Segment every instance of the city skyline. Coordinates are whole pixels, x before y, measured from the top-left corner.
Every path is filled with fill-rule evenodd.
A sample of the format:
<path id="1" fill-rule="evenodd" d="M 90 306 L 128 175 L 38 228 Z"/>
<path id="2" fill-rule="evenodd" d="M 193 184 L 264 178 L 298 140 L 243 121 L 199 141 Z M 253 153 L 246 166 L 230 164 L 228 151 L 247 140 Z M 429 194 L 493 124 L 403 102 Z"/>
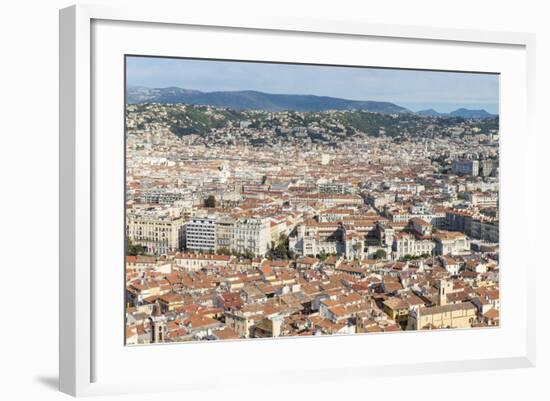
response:
<path id="1" fill-rule="evenodd" d="M 391 102 L 415 112 L 427 109 L 434 109 L 441 113 L 447 113 L 460 108 L 465 108 L 474 110 L 483 109 L 492 114 L 499 114 L 499 74 L 431 71 L 364 67 L 333 66 L 242 61 L 231 61 L 128 56 L 126 60 L 126 77 L 127 87 L 141 86 L 151 88 L 175 87 L 206 92 L 250 90 L 274 94 L 292 94 L 326 96 L 350 100 L 375 101 Z"/>
<path id="2" fill-rule="evenodd" d="M 407 112 L 403 99 L 447 101 L 493 100 L 498 76 L 394 70 L 179 60 L 171 65 L 141 60 L 141 67 L 128 63 L 130 83 L 139 79 L 160 86 L 171 85 L 167 90 L 139 88 L 126 89 L 125 126 L 125 317 L 125 345 L 246 339 L 338 335 L 492 327 L 500 327 L 499 158 L 499 117 L 481 112 L 464 111 L 442 115 Z M 210 93 L 176 90 L 173 86 L 211 90 L 256 89 L 263 93 Z M 278 92 L 302 93 L 298 96 L 272 95 Z M 329 98 L 307 96 L 303 93 L 333 96 Z M 380 98 L 361 96 L 367 90 Z M 362 101 L 351 101 L 354 91 Z M 383 97 L 401 96 L 401 102 Z"/>

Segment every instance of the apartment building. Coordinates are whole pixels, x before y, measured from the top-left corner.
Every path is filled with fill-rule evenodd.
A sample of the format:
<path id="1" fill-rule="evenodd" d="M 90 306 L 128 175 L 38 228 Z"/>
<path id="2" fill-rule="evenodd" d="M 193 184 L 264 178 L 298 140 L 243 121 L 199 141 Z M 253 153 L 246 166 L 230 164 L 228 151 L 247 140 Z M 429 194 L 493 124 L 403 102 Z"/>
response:
<path id="1" fill-rule="evenodd" d="M 488 177 L 492 175 L 494 168 L 494 164 L 493 160 L 489 159 L 484 159 L 486 160 L 480 160 L 479 165 L 479 175 L 484 177 Z"/>
<path id="2" fill-rule="evenodd" d="M 459 231 L 468 235 L 472 238 L 493 243 L 499 243 L 499 221 L 495 218 L 487 218 L 480 216 L 475 216 L 471 211 L 450 210 L 446 212 L 446 225 L 448 230 L 453 231 Z"/>
<path id="3" fill-rule="evenodd" d="M 471 234 L 472 238 L 479 239 L 492 243 L 499 243 L 499 220 L 493 220 L 477 219 L 472 221 L 471 228 Z"/>
<path id="4" fill-rule="evenodd" d="M 324 194 L 352 194 L 354 191 L 354 187 L 350 184 L 346 183 L 334 182 L 330 182 L 328 183 L 322 183 L 318 185 L 319 193 Z"/>
<path id="5" fill-rule="evenodd" d="M 497 207 L 498 203 L 498 192 L 465 192 L 463 195 L 465 199 L 469 202 L 474 206 L 481 208 L 488 208 L 493 207 L 491 208 Z"/>
<path id="6" fill-rule="evenodd" d="M 189 190 L 183 191 L 170 190 L 158 189 L 153 189 L 147 190 L 141 192 L 139 196 L 139 201 L 143 203 L 152 204 L 161 204 L 170 205 L 176 202 L 191 199 L 191 194 Z"/>
<path id="7" fill-rule="evenodd" d="M 461 159 L 456 159 L 458 160 L 453 160 L 451 169 L 453 173 L 459 175 L 464 175 L 477 176 L 479 173 L 479 160 Z"/>
<path id="8" fill-rule="evenodd" d="M 307 223 L 298 225 L 295 234 L 289 237 L 289 248 L 298 255 L 303 256 L 314 256 L 323 253 L 329 254 L 341 252 L 341 235 L 339 223 L 328 222 L 316 223 L 311 221 Z"/>
<path id="9" fill-rule="evenodd" d="M 270 224 L 268 219 L 258 218 L 241 218 L 236 220 L 234 226 L 234 250 L 241 253 L 250 252 L 257 256 L 264 256 L 270 248 L 270 241 L 271 237 L 270 232 Z"/>
<path id="10" fill-rule="evenodd" d="M 183 253 L 177 255 L 174 260 L 176 266 L 180 267 L 186 270 L 192 271 L 196 271 L 206 266 L 226 267 L 229 263 L 231 259 L 231 256 L 221 255 L 199 254 L 187 253 Z"/>
<path id="11" fill-rule="evenodd" d="M 215 251 L 216 247 L 216 218 L 212 217 L 197 217 L 189 220 L 186 225 L 186 246 L 187 250 L 200 252 L 209 251 Z"/>
<path id="12" fill-rule="evenodd" d="M 415 235 L 405 232 L 400 232 L 395 234 L 392 249 L 394 258 L 397 259 L 404 257 L 407 255 L 412 256 L 431 255 L 435 246 L 434 242 L 430 239 L 417 238 Z"/>
<path id="13" fill-rule="evenodd" d="M 129 208 L 126 217 L 126 234 L 129 241 L 135 245 L 140 245 L 146 248 L 147 253 L 155 255 L 165 255 L 169 253 L 178 251 L 183 247 L 184 229 L 184 221 L 176 209 L 159 207 L 152 207 L 148 206 L 143 208 L 137 207 Z"/>
<path id="14" fill-rule="evenodd" d="M 366 203 L 376 209 L 382 209 L 386 205 L 394 201 L 395 199 L 395 194 L 391 193 L 377 192 L 371 192 L 366 197 Z"/>
<path id="15" fill-rule="evenodd" d="M 228 216 L 224 216 L 217 219 L 216 226 L 216 250 L 222 249 L 231 251 L 234 249 L 235 227 L 235 219 Z"/>
<path id="16" fill-rule="evenodd" d="M 458 255 L 470 252 L 470 240 L 465 234 L 458 232 L 443 231 L 439 231 L 433 235 L 435 242 L 435 255 Z"/>

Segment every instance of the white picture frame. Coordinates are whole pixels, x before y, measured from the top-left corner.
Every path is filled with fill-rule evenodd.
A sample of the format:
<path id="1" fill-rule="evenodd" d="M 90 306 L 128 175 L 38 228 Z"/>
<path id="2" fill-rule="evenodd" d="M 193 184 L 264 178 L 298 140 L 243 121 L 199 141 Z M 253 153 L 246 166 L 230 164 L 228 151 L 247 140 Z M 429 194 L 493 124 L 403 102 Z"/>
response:
<path id="1" fill-rule="evenodd" d="M 534 59 L 535 37 L 531 34 L 369 24 L 365 22 L 300 20 L 289 18 L 247 16 L 237 19 L 216 15 L 186 15 L 184 11 L 149 8 L 114 8 L 107 6 L 79 5 L 60 10 L 60 328 L 60 390 L 74 396 L 114 393 L 212 388 L 213 376 L 218 387 L 239 386 L 232 375 L 206 370 L 208 363 L 198 361 L 202 354 L 222 353 L 227 358 L 282 352 L 294 355 L 310 352 L 322 344 L 324 350 L 350 350 L 364 343 L 365 337 L 340 337 L 308 340 L 288 339 L 276 340 L 279 349 L 273 349 L 273 340 L 204 344 L 190 344 L 125 348 L 122 337 L 116 352 L 104 345 L 109 342 L 98 329 L 108 321 L 97 302 L 97 291 L 102 291 L 106 275 L 94 273 L 98 265 L 109 254 L 98 252 L 97 236 L 103 211 L 96 193 L 103 193 L 99 158 L 104 170 L 116 167 L 116 153 L 108 153 L 106 141 L 95 141 L 93 126 L 102 129 L 102 123 L 95 120 L 102 112 L 93 99 L 102 96 L 102 89 L 93 86 L 106 79 L 122 79 L 122 71 L 105 78 L 101 63 L 108 61 L 110 56 L 95 57 L 104 45 L 107 33 L 113 48 L 112 54 L 118 58 L 125 40 L 121 31 L 137 33 L 153 26 L 160 28 L 147 36 L 153 42 L 167 34 L 165 30 L 192 27 L 196 35 L 207 35 L 210 30 L 236 33 L 243 38 L 260 33 L 268 40 L 277 40 L 276 35 L 305 37 L 309 40 L 378 40 L 437 45 L 443 53 L 445 46 L 478 49 L 481 54 L 488 48 L 501 49 L 512 62 L 508 75 L 522 94 L 506 110 L 519 105 L 518 117 L 511 116 L 502 123 L 522 130 L 521 144 L 511 135 L 502 145 L 503 161 L 510 160 L 515 151 L 518 159 L 516 170 L 503 164 L 503 208 L 515 205 L 523 210 L 502 224 L 503 270 L 508 260 L 521 260 L 521 276 L 516 289 L 502 292 L 503 309 L 517 304 L 514 317 L 518 319 L 513 337 L 499 338 L 504 343 L 512 339 L 517 346 L 499 351 L 498 343 L 491 352 L 473 352 L 464 358 L 448 358 L 442 353 L 441 358 L 416 359 L 414 352 L 398 362 L 391 358 L 385 363 L 373 356 L 373 362 L 352 360 L 354 355 L 334 357 L 325 364 L 315 361 L 311 364 L 286 370 L 282 364 L 273 363 L 272 369 L 256 368 L 260 384 L 262 374 L 268 373 L 280 383 L 307 380 L 337 380 L 345 377 L 360 381 L 365 378 L 390 375 L 447 372 L 524 367 L 535 365 L 535 336 L 534 281 L 525 278 L 534 273 L 534 245 L 525 242 L 526 255 L 518 255 L 519 249 L 504 248 L 512 240 L 507 233 L 523 224 L 522 229 L 534 232 L 536 208 L 527 206 L 528 199 L 534 199 L 536 151 L 533 123 L 534 101 Z M 175 347 L 204 370 L 195 369 L 180 379 L 175 375 L 146 381 L 101 370 L 107 365 L 119 368 L 138 358 L 166 358 L 168 347 Z M 423 333 L 435 347 L 448 339 L 459 341 L 466 333 L 459 331 L 455 333 Z M 503 328 L 466 334 L 490 341 L 513 327 L 503 316 Z M 525 192 L 509 190 L 515 182 L 525 182 Z M 377 337 L 399 342 L 404 333 Z M 423 60 L 412 60 L 409 67 L 422 68 Z M 441 60 L 441 69 L 450 69 L 450 60 Z M 94 24 L 105 30 L 98 32 L 94 43 Z M 168 43 L 161 51 L 173 54 Z M 108 274 L 122 275 L 122 261 L 119 270 Z M 123 185 L 121 179 L 109 185 Z M 222 58 L 232 54 L 228 48 Z M 124 314 L 119 313 L 121 328 Z M 205 44 L 212 43 L 205 37 Z M 120 286 L 121 303 L 123 294 Z"/>

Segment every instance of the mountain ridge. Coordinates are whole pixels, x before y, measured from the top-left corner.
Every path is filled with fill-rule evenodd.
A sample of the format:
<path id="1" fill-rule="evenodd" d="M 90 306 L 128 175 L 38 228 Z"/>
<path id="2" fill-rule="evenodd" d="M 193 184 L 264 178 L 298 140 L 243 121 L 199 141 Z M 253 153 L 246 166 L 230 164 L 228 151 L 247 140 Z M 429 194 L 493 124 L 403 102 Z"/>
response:
<path id="1" fill-rule="evenodd" d="M 392 102 L 365 100 L 353 100 L 327 96 L 295 94 L 275 94 L 252 90 L 232 91 L 219 91 L 205 92 L 197 90 L 187 89 L 177 87 L 151 88 L 143 86 L 128 86 L 127 93 L 127 104 L 153 103 L 170 104 L 180 103 L 194 105 L 208 105 L 218 107 L 223 107 L 239 110 L 290 111 L 313 112 L 332 110 L 362 110 L 387 114 L 405 114 L 409 113 L 434 117 L 444 116 L 474 118 L 492 118 L 497 116 L 489 113 L 484 110 L 471 110 L 462 108 L 449 113 L 439 113 L 433 109 L 423 110 L 415 113 L 408 109 Z"/>
<path id="2" fill-rule="evenodd" d="M 428 109 L 422 110 L 416 112 L 416 114 L 425 116 L 434 117 L 452 117 L 475 118 L 494 118 L 498 117 L 498 114 L 492 114 L 483 109 L 474 109 L 460 108 L 450 112 L 444 113 L 438 112 L 432 108 Z"/>

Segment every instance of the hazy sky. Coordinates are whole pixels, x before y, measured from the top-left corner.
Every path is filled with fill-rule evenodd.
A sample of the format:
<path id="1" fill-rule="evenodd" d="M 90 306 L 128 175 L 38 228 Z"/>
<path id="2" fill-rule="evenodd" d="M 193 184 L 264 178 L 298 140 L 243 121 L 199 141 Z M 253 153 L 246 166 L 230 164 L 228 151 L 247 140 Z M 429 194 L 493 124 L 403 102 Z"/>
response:
<path id="1" fill-rule="evenodd" d="M 499 85 L 498 74 L 485 74 L 364 68 L 243 62 L 141 57 L 127 57 L 127 85 L 132 86 L 142 86 L 158 88 L 173 86 L 188 89 L 208 91 L 255 90 L 269 93 L 290 94 L 307 94 L 328 96 L 358 100 L 389 101 L 416 111 L 431 107 L 440 112 L 448 112 L 461 107 L 476 109 L 482 108 L 492 113 L 498 113 Z"/>

